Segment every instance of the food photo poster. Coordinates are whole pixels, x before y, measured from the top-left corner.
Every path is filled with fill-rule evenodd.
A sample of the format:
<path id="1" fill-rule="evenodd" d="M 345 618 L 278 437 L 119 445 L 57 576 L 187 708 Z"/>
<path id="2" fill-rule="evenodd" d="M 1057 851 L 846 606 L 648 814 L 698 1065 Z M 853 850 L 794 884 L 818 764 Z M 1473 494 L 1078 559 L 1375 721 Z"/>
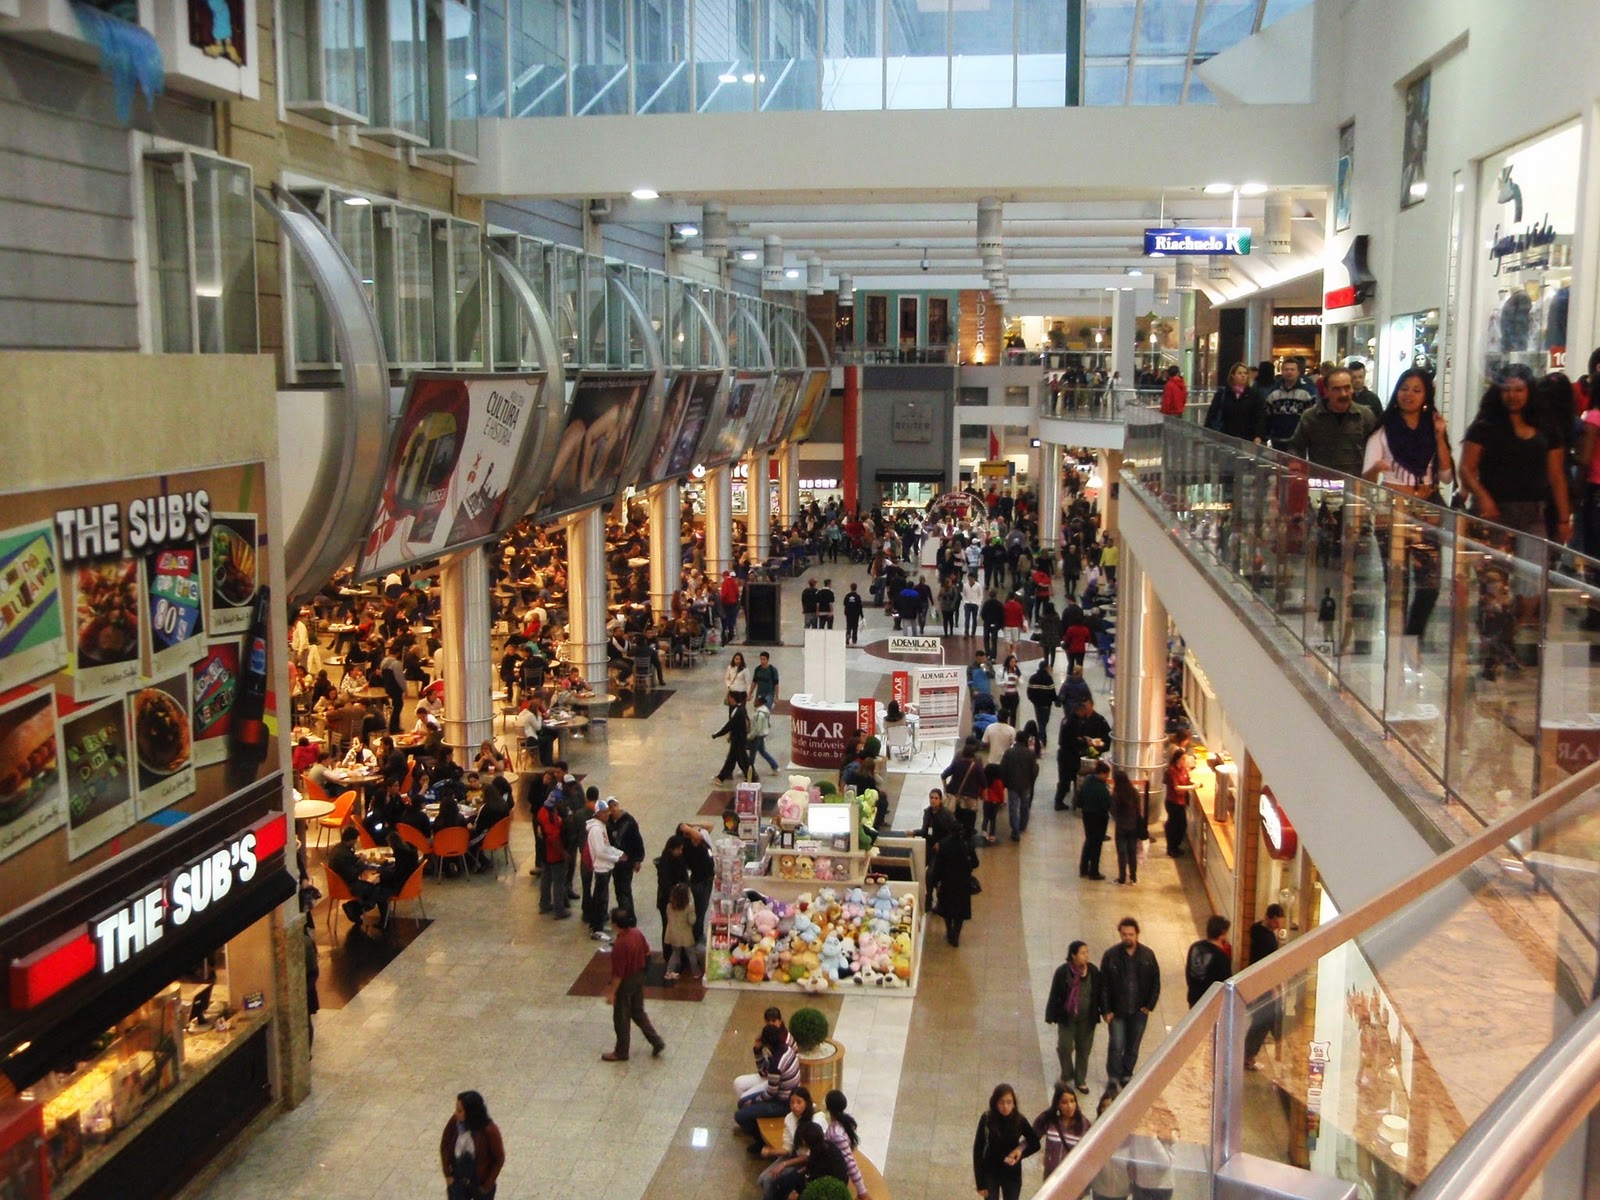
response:
<path id="1" fill-rule="evenodd" d="M 238 768 L 243 761 L 259 776 L 278 761 L 271 660 L 267 665 L 266 760 L 235 752 L 231 716 L 244 679 L 242 646 L 267 608 L 258 602 L 270 584 L 266 467 L 249 463 L 158 476 L 2 494 L 8 527 L 0 530 L 0 909 L 18 907 L 234 794 L 249 783 Z M 267 634 L 268 656 L 283 653 L 276 637 Z"/>

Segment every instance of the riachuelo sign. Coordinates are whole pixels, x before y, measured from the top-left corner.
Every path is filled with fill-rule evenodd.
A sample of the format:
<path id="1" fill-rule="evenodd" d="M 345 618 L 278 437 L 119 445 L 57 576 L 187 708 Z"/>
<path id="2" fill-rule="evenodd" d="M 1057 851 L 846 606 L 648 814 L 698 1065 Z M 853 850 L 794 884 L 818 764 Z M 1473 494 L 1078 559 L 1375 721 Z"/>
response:
<path id="1" fill-rule="evenodd" d="M 1144 232 L 1144 253 L 1149 256 L 1202 255 L 1222 255 L 1245 256 L 1250 254 L 1252 233 L 1249 227 L 1183 227 L 1179 228 L 1147 228 Z"/>

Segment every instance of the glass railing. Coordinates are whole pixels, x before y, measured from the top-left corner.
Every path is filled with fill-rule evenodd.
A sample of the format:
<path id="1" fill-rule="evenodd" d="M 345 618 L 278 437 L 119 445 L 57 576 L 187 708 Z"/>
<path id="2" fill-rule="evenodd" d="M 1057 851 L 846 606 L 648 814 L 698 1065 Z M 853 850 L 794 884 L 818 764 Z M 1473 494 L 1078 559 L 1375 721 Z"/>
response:
<path id="1" fill-rule="evenodd" d="M 836 345 L 833 350 L 834 365 L 954 365 L 959 360 L 959 347 L 954 344 L 907 346 L 867 344 Z"/>
<path id="2" fill-rule="evenodd" d="M 1600 766 L 1591 765 L 1446 854 L 1388 893 L 1311 931 L 1256 966 L 1210 991 L 1169 1036 L 1037 1195 L 1048 1200 L 1129 1194 L 1127 1184 L 1180 1197 L 1211 1196 L 1213 1175 L 1264 1162 L 1352 1185 L 1362 1200 L 1409 1196 L 1447 1159 L 1453 1183 L 1431 1189 L 1439 1197 L 1457 1195 L 1460 1179 L 1490 1171 L 1532 1182 L 1499 1195 L 1576 1196 L 1572 1178 L 1583 1178 L 1583 1145 L 1562 1145 L 1600 1094 L 1600 1053 L 1571 1053 L 1574 1037 L 1591 1048 L 1597 1031 L 1591 1006 L 1599 976 L 1595 885 L 1600 873 Z M 1477 1146 L 1503 1125 L 1502 1098 L 1538 1124 L 1516 1144 Z M 1520 1171 L 1493 1161 L 1497 1153 L 1519 1156 Z M 1459 1169 L 1464 1150 L 1478 1161 L 1471 1172 Z"/>
<path id="3" fill-rule="evenodd" d="M 1125 456 L 1134 464 L 1133 481 L 1187 538 L 1193 554 L 1251 597 L 1261 617 L 1277 626 L 1406 757 L 1416 776 L 1414 791 L 1434 801 L 1429 818 L 1454 841 L 1511 811 L 1600 756 L 1600 562 L 1547 541 L 1241 440 L 1130 408 Z"/>
<path id="4" fill-rule="evenodd" d="M 1041 382 L 1038 410 L 1041 416 L 1078 421 L 1099 421 L 1115 423 L 1150 419 L 1148 415 L 1157 409 L 1161 390 L 1100 385 L 1069 386 L 1052 391 L 1047 382 Z"/>

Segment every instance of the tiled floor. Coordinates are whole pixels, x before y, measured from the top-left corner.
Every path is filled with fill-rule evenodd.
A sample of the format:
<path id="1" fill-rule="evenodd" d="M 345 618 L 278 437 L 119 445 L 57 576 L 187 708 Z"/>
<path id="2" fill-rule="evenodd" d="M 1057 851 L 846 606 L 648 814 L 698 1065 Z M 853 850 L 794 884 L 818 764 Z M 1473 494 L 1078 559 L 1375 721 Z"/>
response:
<path id="1" fill-rule="evenodd" d="M 798 1008 L 800 992 L 775 988 L 756 993 L 711 989 L 699 1003 L 650 1003 L 648 1010 L 669 1045 L 666 1055 L 612 1066 L 598 1060 L 611 1043 L 610 1012 L 600 999 L 568 994 L 595 950 L 576 920 L 557 924 L 538 915 L 530 826 L 520 813 L 513 844 L 523 870 L 427 884 L 426 904 L 434 923 L 343 1008 L 319 1014 L 311 1098 L 275 1122 L 208 1191 L 215 1200 L 437 1200 L 442 1191 L 436 1146 L 458 1090 L 481 1090 L 506 1139 L 508 1158 L 499 1193 L 507 1200 L 576 1196 L 754 1195 L 757 1166 L 733 1135 L 731 1077 L 748 1069 L 753 1023 L 766 1003 Z M 1012 1082 L 1029 1116 L 1044 1108 L 1055 1073 L 1054 1032 L 1040 1018 L 1051 975 L 1073 937 L 1088 940 L 1097 955 L 1115 940 L 1115 922 L 1127 912 L 1137 915 L 1163 966 L 1164 996 L 1144 1046 L 1147 1053 L 1184 1010 L 1180 957 L 1207 913 L 1194 871 L 1161 856 L 1150 860 L 1136 889 L 1078 880 L 1075 868 L 1080 832 L 1075 815 L 1051 812 L 1055 755 L 1047 753 L 1028 836 L 982 852 L 982 892 L 958 950 L 946 947 L 938 918 L 930 920 L 917 996 L 839 992 L 835 1031 L 846 1047 L 845 1086 L 867 1153 L 897 1196 L 969 1197 L 972 1129 L 996 1081 Z M 721 722 L 724 654 L 667 674 L 670 693 L 647 720 L 612 717 L 607 737 L 572 742 L 571 764 L 636 814 L 653 855 L 678 821 L 698 816 L 723 747 L 709 736 Z M 798 596 L 792 596 L 785 645 L 772 650 L 787 693 L 804 686 Z M 916 825 L 929 781 L 925 775 L 891 774 L 887 780 L 899 827 Z M 849 694 L 888 696 L 890 662 L 851 650 Z M 880 613 L 867 616 L 862 642 L 886 637 L 891 622 Z M 1102 700 L 1109 687 L 1092 658 L 1087 673 Z M 779 717 L 770 746 L 781 757 L 788 721 Z M 654 896 L 648 867 L 634 888 L 642 903 Z M 653 942 L 659 932 L 653 911 L 642 923 Z"/>

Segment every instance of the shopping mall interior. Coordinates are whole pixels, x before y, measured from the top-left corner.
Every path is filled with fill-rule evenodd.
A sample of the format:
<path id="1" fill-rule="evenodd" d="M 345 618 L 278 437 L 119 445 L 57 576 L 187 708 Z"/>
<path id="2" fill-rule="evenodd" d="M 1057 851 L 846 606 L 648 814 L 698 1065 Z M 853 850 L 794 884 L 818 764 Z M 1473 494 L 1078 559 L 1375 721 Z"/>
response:
<path id="1" fill-rule="evenodd" d="M 178 1200 L 749 1196 L 1398 1200 L 1600 1200 L 1600 420 L 1600 24 L 1581 0 L 187 0 L 0 0 L 0 958 L 0 1195 Z"/>

